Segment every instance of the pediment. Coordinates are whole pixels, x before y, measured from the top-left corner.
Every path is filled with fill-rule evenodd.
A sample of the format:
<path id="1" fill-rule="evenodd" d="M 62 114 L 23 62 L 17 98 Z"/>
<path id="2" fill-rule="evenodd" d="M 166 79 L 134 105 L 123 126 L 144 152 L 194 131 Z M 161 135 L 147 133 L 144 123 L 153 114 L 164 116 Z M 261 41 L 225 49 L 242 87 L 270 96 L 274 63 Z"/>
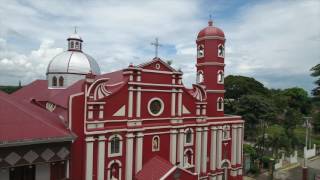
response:
<path id="1" fill-rule="evenodd" d="M 140 68 L 149 70 L 160 71 L 177 72 L 179 71 L 176 70 L 167 63 L 159 58 L 154 58 L 152 61 L 139 65 Z"/>

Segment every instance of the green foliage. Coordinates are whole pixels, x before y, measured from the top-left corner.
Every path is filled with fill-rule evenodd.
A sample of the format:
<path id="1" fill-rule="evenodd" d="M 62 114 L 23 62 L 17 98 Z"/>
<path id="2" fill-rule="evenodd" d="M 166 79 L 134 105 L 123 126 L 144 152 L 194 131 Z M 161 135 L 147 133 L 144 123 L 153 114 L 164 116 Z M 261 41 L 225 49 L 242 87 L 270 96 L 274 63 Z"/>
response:
<path id="1" fill-rule="evenodd" d="M 10 94 L 20 89 L 22 87 L 18 86 L 0 86 L 0 90 L 9 94 Z"/>
<path id="2" fill-rule="evenodd" d="M 319 64 L 315 65 L 315 66 L 311 68 L 311 72 L 312 70 L 311 76 L 319 78 L 314 82 L 316 86 L 312 91 L 312 93 L 315 97 L 316 96 L 320 97 L 320 64 Z"/>
<path id="3" fill-rule="evenodd" d="M 319 133 L 320 131 L 320 110 L 319 112 L 315 112 L 312 117 L 313 122 L 314 130 L 315 133 Z"/>
<path id="4" fill-rule="evenodd" d="M 286 97 L 288 101 L 288 105 L 289 107 L 297 110 L 306 115 L 310 113 L 311 107 L 311 100 L 308 96 L 308 94 L 304 89 L 296 87 L 292 88 L 285 89 L 283 92 L 283 95 L 286 96 Z"/>
<path id="5" fill-rule="evenodd" d="M 231 99 L 239 99 L 241 96 L 246 95 L 251 95 L 255 94 L 266 95 L 268 94 L 268 89 L 264 87 L 264 85 L 253 78 L 246 77 L 242 76 L 236 76 L 230 75 L 226 77 L 224 82 L 226 92 L 225 94 L 226 98 Z"/>
<path id="6" fill-rule="evenodd" d="M 249 154 L 252 160 L 257 158 L 257 154 L 256 149 L 252 146 L 248 144 L 244 144 L 243 147 L 243 151 L 245 154 Z"/>
<path id="7" fill-rule="evenodd" d="M 291 151 L 291 141 L 287 134 L 285 130 L 282 126 L 278 125 L 275 124 L 267 128 L 266 131 L 267 136 L 266 141 L 266 147 L 271 147 L 272 149 L 272 153 L 276 159 L 277 158 L 279 157 L 279 150 Z"/>

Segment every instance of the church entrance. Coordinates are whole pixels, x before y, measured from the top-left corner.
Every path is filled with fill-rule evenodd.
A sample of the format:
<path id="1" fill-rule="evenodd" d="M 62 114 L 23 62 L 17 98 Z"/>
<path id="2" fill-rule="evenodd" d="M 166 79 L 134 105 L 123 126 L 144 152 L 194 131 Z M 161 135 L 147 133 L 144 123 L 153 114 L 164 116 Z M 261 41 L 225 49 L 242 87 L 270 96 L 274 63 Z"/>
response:
<path id="1" fill-rule="evenodd" d="M 33 165 L 28 165 L 30 166 L 25 166 L 15 167 L 10 169 L 10 180 L 35 180 L 35 166 Z"/>

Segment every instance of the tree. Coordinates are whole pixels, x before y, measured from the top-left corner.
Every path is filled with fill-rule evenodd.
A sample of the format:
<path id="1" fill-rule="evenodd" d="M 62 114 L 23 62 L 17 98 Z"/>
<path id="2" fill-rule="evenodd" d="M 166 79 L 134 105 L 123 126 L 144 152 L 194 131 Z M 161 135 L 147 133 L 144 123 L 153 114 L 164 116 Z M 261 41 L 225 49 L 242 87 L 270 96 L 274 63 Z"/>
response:
<path id="1" fill-rule="evenodd" d="M 288 98 L 288 104 L 289 108 L 295 109 L 304 114 L 307 115 L 309 114 L 311 109 L 312 109 L 311 103 L 311 99 L 308 97 L 308 93 L 303 89 L 302 88 L 294 87 L 295 88 L 291 88 L 285 89 L 282 94 Z"/>
<path id="2" fill-rule="evenodd" d="M 264 87 L 264 85 L 253 78 L 241 76 L 236 76 L 230 75 L 225 78 L 225 84 L 224 82 L 226 92 L 225 96 L 229 99 L 234 99 L 236 100 L 240 98 L 241 96 L 246 95 L 267 95 L 268 93 L 268 89 Z"/>
<path id="3" fill-rule="evenodd" d="M 316 85 L 316 89 L 315 87 L 312 91 L 312 93 L 314 96 L 318 96 L 319 98 L 320 94 L 320 64 L 317 64 L 317 65 L 311 68 L 312 74 L 311 72 L 311 76 L 319 78 L 314 82 Z"/>

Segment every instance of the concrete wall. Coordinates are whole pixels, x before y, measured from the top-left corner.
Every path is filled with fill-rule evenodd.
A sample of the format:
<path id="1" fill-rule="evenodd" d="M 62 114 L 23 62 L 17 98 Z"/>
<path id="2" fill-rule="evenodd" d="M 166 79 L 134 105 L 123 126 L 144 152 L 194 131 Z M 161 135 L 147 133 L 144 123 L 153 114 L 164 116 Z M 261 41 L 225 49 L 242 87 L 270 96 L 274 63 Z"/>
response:
<path id="1" fill-rule="evenodd" d="M 50 180 L 50 164 L 38 164 L 40 165 L 36 165 L 36 175 L 35 180 Z"/>
<path id="2" fill-rule="evenodd" d="M 315 143 L 312 149 L 307 149 L 307 147 L 304 147 L 304 157 L 306 158 L 310 158 L 316 156 L 316 146 Z"/>
<path id="3" fill-rule="evenodd" d="M 0 180 L 9 180 L 9 169 L 7 168 L 3 169 L 0 169 Z"/>

